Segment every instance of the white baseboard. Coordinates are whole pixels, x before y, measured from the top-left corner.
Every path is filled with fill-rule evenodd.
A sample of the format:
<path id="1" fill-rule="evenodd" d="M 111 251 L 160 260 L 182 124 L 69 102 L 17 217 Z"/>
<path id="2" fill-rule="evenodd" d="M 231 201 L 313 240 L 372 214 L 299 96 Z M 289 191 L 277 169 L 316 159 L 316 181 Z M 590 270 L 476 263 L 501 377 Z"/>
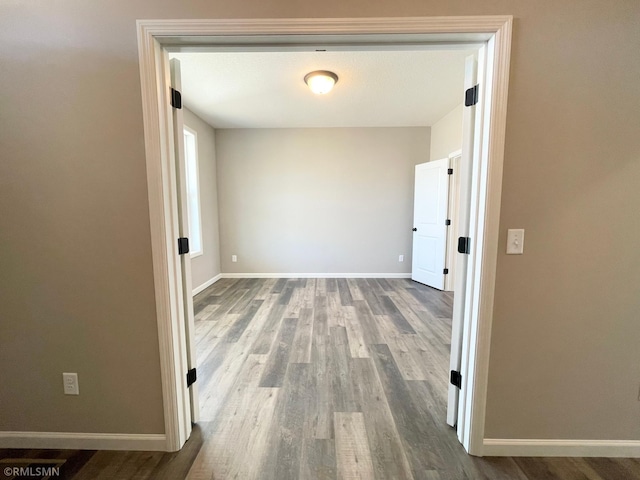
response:
<path id="1" fill-rule="evenodd" d="M 627 457 L 640 458 L 640 441 L 632 440 L 556 440 L 534 439 L 484 439 L 483 446 L 483 456 L 531 456 L 538 457 L 542 456 L 555 457 Z"/>
<path id="2" fill-rule="evenodd" d="M 47 449 L 118 450 L 153 451 L 167 451 L 166 434 L 123 434 L 101 433 L 72 433 L 50 432 L 17 432 L 5 431 L 0 433 L 0 448 Z"/>
<path id="3" fill-rule="evenodd" d="M 192 294 L 194 296 L 203 291 L 207 288 L 212 285 L 220 279 L 223 278 L 222 274 L 219 274 L 205 282 L 201 285 L 192 289 Z"/>
<path id="4" fill-rule="evenodd" d="M 411 273 L 223 273 L 221 278 L 411 278 Z"/>

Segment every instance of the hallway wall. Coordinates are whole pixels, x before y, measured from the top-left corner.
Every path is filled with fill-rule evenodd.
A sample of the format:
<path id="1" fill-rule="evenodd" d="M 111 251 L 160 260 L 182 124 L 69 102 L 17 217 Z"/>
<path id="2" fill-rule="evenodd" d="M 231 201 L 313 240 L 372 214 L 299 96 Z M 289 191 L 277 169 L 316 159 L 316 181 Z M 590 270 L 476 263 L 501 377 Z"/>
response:
<path id="1" fill-rule="evenodd" d="M 136 25 L 136 18 L 292 18 L 477 15 L 513 14 L 514 23 L 498 258 L 487 401 L 486 435 L 497 439 L 639 439 L 640 323 L 640 255 L 634 239 L 640 238 L 637 210 L 640 199 L 640 90 L 634 87 L 640 75 L 638 0 L 606 2 L 591 0 L 544 1 L 504 0 L 443 2 L 432 0 L 369 0 L 310 2 L 246 0 L 242 2 L 142 0 L 27 2 L 11 0 L 0 3 L 0 141 L 2 156 L 0 163 L 0 365 L 6 373 L 0 393 L 0 431 L 164 433 L 155 301 L 154 296 Z M 505 256 L 506 228 L 526 228 L 525 255 Z M 62 396 L 62 371 L 79 372 L 81 396 Z"/>

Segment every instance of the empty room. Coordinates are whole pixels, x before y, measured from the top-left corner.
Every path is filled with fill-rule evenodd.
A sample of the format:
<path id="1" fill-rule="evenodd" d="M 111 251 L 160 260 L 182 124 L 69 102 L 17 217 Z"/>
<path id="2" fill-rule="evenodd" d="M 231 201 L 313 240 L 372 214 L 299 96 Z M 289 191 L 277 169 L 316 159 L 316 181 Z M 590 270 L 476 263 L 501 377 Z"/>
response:
<path id="1" fill-rule="evenodd" d="M 465 60 L 476 55 L 472 49 L 368 51 L 197 53 L 172 53 L 174 77 L 179 69 L 185 156 L 187 194 L 191 282 L 193 298 L 196 383 L 189 388 L 197 392 L 197 424 L 216 440 L 204 445 L 190 472 L 204 475 L 213 462 L 219 478 L 321 478 L 333 475 L 407 479 L 444 466 L 446 459 L 463 451 L 446 419 L 454 282 L 445 292 L 445 275 L 441 264 L 439 289 L 411 280 L 414 265 L 429 262 L 433 252 L 420 253 L 426 260 L 414 263 L 414 203 L 432 201 L 415 195 L 416 181 L 416 166 L 459 155 L 462 143 Z M 314 94 L 307 73 L 330 70 L 331 92 Z M 421 439 L 442 435 L 443 439 L 425 458 Z M 245 452 L 250 451 L 254 461 L 246 463 Z M 444 183 L 454 182 L 445 171 Z"/>

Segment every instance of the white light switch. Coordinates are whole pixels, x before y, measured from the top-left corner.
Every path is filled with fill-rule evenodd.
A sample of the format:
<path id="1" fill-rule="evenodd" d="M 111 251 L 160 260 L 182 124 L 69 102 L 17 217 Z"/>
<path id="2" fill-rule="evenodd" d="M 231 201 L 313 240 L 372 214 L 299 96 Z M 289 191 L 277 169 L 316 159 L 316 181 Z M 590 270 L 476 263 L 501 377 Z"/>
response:
<path id="1" fill-rule="evenodd" d="M 524 234 L 524 229 L 508 229 L 507 241 L 507 245 L 506 254 L 523 254 Z"/>
<path id="2" fill-rule="evenodd" d="M 507 232 L 507 255 L 522 255 L 524 252 L 524 228 L 510 228 Z"/>

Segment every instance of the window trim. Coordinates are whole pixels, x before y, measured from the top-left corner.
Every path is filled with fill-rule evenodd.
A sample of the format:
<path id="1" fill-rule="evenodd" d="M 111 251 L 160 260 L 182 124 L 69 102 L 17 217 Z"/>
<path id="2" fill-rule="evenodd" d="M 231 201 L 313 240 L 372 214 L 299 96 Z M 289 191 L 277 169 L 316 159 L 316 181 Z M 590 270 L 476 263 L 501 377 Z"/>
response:
<path id="1" fill-rule="evenodd" d="M 183 129 L 185 152 L 184 151 L 185 171 L 187 174 L 187 190 L 189 197 L 191 194 L 189 184 L 190 169 L 189 164 L 189 160 L 187 157 L 187 137 L 192 136 L 194 140 L 194 156 L 195 170 L 196 192 L 197 211 L 198 215 L 197 221 L 199 225 L 199 240 L 200 250 L 193 250 L 192 247 L 194 246 L 192 230 L 192 225 L 191 198 L 186 199 L 188 203 L 187 207 L 190 244 L 190 258 L 194 258 L 204 255 L 204 250 L 202 225 L 201 191 L 199 179 L 199 166 L 198 143 L 198 136 L 196 131 L 184 124 Z"/>

